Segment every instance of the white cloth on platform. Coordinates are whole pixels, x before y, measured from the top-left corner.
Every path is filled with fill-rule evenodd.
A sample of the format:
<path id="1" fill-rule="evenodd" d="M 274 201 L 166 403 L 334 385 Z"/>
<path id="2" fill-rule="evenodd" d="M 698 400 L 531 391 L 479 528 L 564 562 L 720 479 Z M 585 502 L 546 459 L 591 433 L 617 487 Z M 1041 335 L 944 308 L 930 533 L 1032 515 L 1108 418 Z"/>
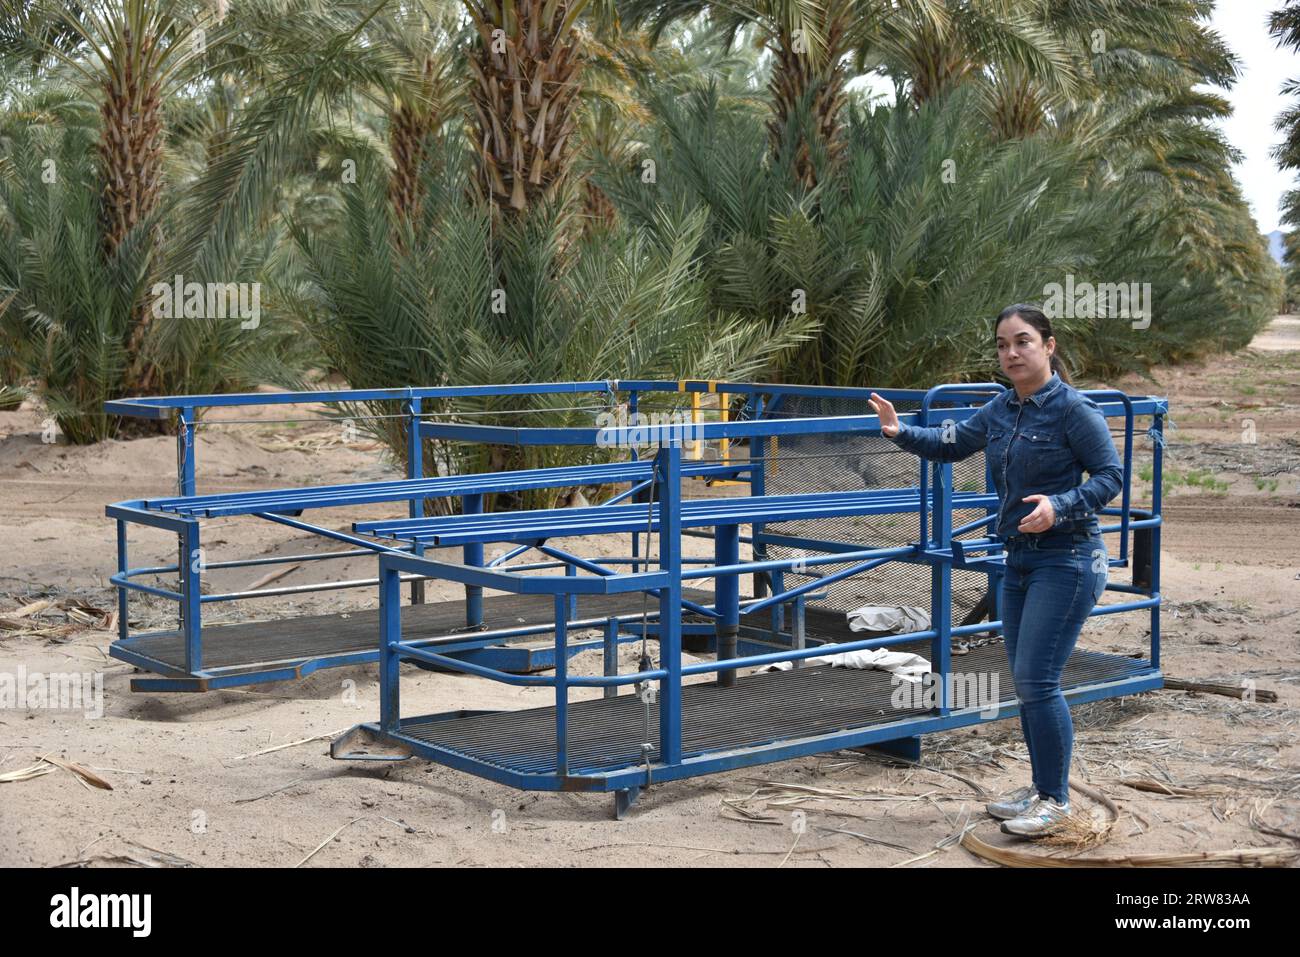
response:
<path id="1" fill-rule="evenodd" d="M 863 606 L 846 613 L 850 629 L 854 631 L 877 631 L 901 634 L 928 630 L 930 626 L 930 617 L 927 610 L 914 606 Z"/>

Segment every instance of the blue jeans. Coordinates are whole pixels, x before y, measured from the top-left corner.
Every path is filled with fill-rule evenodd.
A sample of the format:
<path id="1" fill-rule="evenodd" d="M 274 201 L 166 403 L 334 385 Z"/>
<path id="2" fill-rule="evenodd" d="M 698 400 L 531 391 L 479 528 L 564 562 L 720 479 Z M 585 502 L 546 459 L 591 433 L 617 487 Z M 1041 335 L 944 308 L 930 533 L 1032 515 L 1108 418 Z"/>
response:
<path id="1" fill-rule="evenodd" d="M 1068 777 L 1073 741 L 1072 721 L 1060 684 L 1063 669 L 1076 644 L 1083 624 L 1104 590 L 1108 567 L 1105 546 L 1098 531 L 1079 531 L 1014 537 L 1007 541 L 1005 571 L 999 595 L 999 607 L 1008 661 L 1020 707 L 1020 718 L 1033 769 L 1033 782 L 1039 793 L 1064 804 L 1068 799 Z"/>

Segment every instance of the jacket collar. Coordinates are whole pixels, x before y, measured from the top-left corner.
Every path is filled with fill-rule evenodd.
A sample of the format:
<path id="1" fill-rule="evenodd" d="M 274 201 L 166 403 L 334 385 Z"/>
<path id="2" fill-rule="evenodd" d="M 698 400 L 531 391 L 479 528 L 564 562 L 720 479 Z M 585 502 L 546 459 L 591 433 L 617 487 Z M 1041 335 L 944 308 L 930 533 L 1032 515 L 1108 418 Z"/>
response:
<path id="1" fill-rule="evenodd" d="M 1064 383 L 1057 373 L 1053 372 L 1047 383 L 1034 393 L 1026 398 L 1040 408 Z M 1009 391 L 1009 402 L 1019 405 L 1023 404 L 1013 386 Z"/>

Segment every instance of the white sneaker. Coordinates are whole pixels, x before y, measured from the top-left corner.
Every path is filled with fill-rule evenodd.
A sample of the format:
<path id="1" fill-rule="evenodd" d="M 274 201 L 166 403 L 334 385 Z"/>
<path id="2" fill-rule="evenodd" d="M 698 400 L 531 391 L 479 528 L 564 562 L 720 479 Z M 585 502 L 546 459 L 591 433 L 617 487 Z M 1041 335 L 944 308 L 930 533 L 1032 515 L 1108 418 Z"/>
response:
<path id="1" fill-rule="evenodd" d="M 1030 808 L 1021 815 L 1009 820 L 1005 820 L 1001 825 L 1001 830 L 1006 833 L 1034 837 L 1052 833 L 1059 830 L 1070 814 L 1070 806 L 1068 801 L 1061 804 L 1050 798 L 1039 798 Z"/>
<path id="2" fill-rule="evenodd" d="M 1003 820 L 1008 820 L 1018 817 L 1030 809 L 1038 797 L 1037 788 L 1032 784 L 1010 792 L 1001 796 L 994 801 L 986 804 L 986 810 L 991 816 Z"/>

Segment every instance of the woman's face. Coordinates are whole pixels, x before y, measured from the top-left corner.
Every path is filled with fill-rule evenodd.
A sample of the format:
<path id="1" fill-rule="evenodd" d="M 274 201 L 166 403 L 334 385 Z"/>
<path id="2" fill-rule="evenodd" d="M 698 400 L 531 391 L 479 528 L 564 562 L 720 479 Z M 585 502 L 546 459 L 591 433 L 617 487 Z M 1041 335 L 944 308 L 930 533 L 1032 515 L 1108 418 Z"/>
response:
<path id="1" fill-rule="evenodd" d="M 1016 313 L 996 325 L 996 345 L 1001 368 L 1009 380 L 1017 387 L 1032 385 L 1039 386 L 1051 377 L 1050 360 L 1055 347 L 1055 340 L 1050 336 L 1045 343 L 1040 333 Z"/>

